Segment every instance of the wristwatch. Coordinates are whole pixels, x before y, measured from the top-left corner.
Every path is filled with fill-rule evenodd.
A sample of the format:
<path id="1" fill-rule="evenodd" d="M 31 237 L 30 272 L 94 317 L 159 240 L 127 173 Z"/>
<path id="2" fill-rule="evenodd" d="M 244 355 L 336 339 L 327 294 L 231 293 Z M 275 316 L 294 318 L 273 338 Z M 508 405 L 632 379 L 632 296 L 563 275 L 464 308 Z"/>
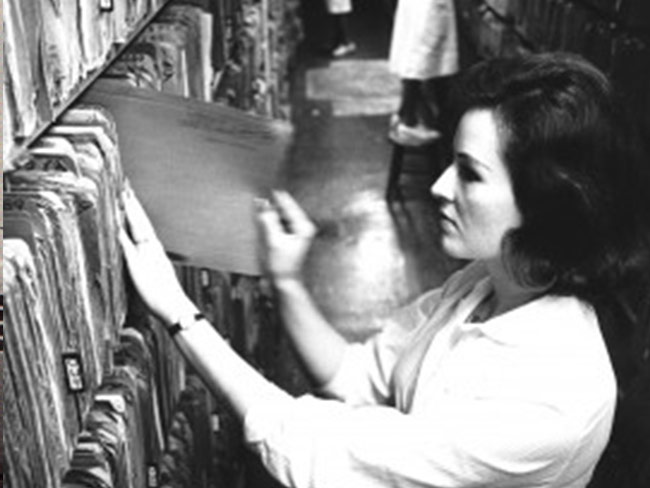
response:
<path id="1" fill-rule="evenodd" d="M 194 314 L 181 316 L 179 320 L 175 323 L 169 326 L 167 330 L 172 338 L 176 336 L 180 331 L 187 330 L 193 326 L 197 322 L 206 318 L 204 314 L 200 313 L 196 313 Z"/>

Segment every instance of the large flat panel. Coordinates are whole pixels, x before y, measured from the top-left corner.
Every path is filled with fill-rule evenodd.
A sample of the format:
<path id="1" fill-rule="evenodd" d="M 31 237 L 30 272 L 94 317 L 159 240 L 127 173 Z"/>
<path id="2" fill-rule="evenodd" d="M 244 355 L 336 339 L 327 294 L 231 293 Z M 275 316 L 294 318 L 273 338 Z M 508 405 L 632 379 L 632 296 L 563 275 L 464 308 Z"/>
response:
<path id="1" fill-rule="evenodd" d="M 268 189 L 278 184 L 278 176 L 287 154 L 292 132 L 289 123 L 252 116 L 230 108 L 130 87 L 108 80 L 101 80 L 83 97 L 82 103 L 101 104 L 112 113 L 116 121 L 124 170 L 148 212 L 167 250 L 186 258 L 189 263 L 221 270 L 252 275 L 260 273 L 257 255 L 257 231 L 254 220 L 253 197 L 267 195 Z"/>

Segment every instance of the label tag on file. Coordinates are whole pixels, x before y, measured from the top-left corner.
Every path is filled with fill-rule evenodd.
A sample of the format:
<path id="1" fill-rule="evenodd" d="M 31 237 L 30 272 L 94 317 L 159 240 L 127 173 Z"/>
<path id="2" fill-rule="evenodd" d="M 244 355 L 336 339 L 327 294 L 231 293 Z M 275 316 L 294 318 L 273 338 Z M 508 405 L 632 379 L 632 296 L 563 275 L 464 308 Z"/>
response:
<path id="1" fill-rule="evenodd" d="M 201 287 L 207 288 L 210 284 L 210 275 L 207 269 L 201 269 L 200 274 Z"/>
<path id="2" fill-rule="evenodd" d="M 221 424 L 219 415 L 215 414 L 211 414 L 211 421 L 212 431 L 215 433 L 219 432 L 221 428 Z"/>
<path id="3" fill-rule="evenodd" d="M 114 6 L 113 4 L 113 0 L 99 0 L 100 7 L 100 11 L 104 12 L 108 12 L 113 11 Z"/>
<path id="4" fill-rule="evenodd" d="M 83 368 L 81 356 L 79 353 L 65 353 L 63 357 L 64 368 L 67 386 L 70 393 L 79 393 L 85 391 Z"/>
<path id="5" fill-rule="evenodd" d="M 147 488 L 159 488 L 159 482 L 158 467 L 152 463 L 147 466 Z"/>

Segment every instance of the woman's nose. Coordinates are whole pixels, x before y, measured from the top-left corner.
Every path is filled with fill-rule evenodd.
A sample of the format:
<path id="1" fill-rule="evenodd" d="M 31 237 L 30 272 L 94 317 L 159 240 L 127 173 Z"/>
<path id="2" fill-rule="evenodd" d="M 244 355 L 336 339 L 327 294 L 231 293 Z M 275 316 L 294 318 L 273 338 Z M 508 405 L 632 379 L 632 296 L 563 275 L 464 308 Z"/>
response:
<path id="1" fill-rule="evenodd" d="M 433 184 L 430 189 L 430 191 L 434 199 L 441 201 L 453 201 L 454 175 L 454 165 L 450 164 Z"/>

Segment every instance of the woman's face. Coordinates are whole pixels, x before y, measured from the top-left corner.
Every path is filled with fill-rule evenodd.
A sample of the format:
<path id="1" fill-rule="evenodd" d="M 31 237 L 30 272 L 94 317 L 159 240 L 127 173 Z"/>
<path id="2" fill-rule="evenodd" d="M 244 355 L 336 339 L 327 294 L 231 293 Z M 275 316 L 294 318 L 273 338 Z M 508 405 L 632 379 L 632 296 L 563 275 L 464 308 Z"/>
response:
<path id="1" fill-rule="evenodd" d="M 522 217 L 515 202 L 510 175 L 501 156 L 500 147 L 500 135 L 493 111 L 485 109 L 468 111 L 462 118 L 454 140 L 454 160 L 431 188 L 432 195 L 440 202 L 441 236 L 442 247 L 450 256 L 461 259 L 475 259 L 488 260 L 500 256 L 502 240 L 507 231 L 520 226 Z"/>

